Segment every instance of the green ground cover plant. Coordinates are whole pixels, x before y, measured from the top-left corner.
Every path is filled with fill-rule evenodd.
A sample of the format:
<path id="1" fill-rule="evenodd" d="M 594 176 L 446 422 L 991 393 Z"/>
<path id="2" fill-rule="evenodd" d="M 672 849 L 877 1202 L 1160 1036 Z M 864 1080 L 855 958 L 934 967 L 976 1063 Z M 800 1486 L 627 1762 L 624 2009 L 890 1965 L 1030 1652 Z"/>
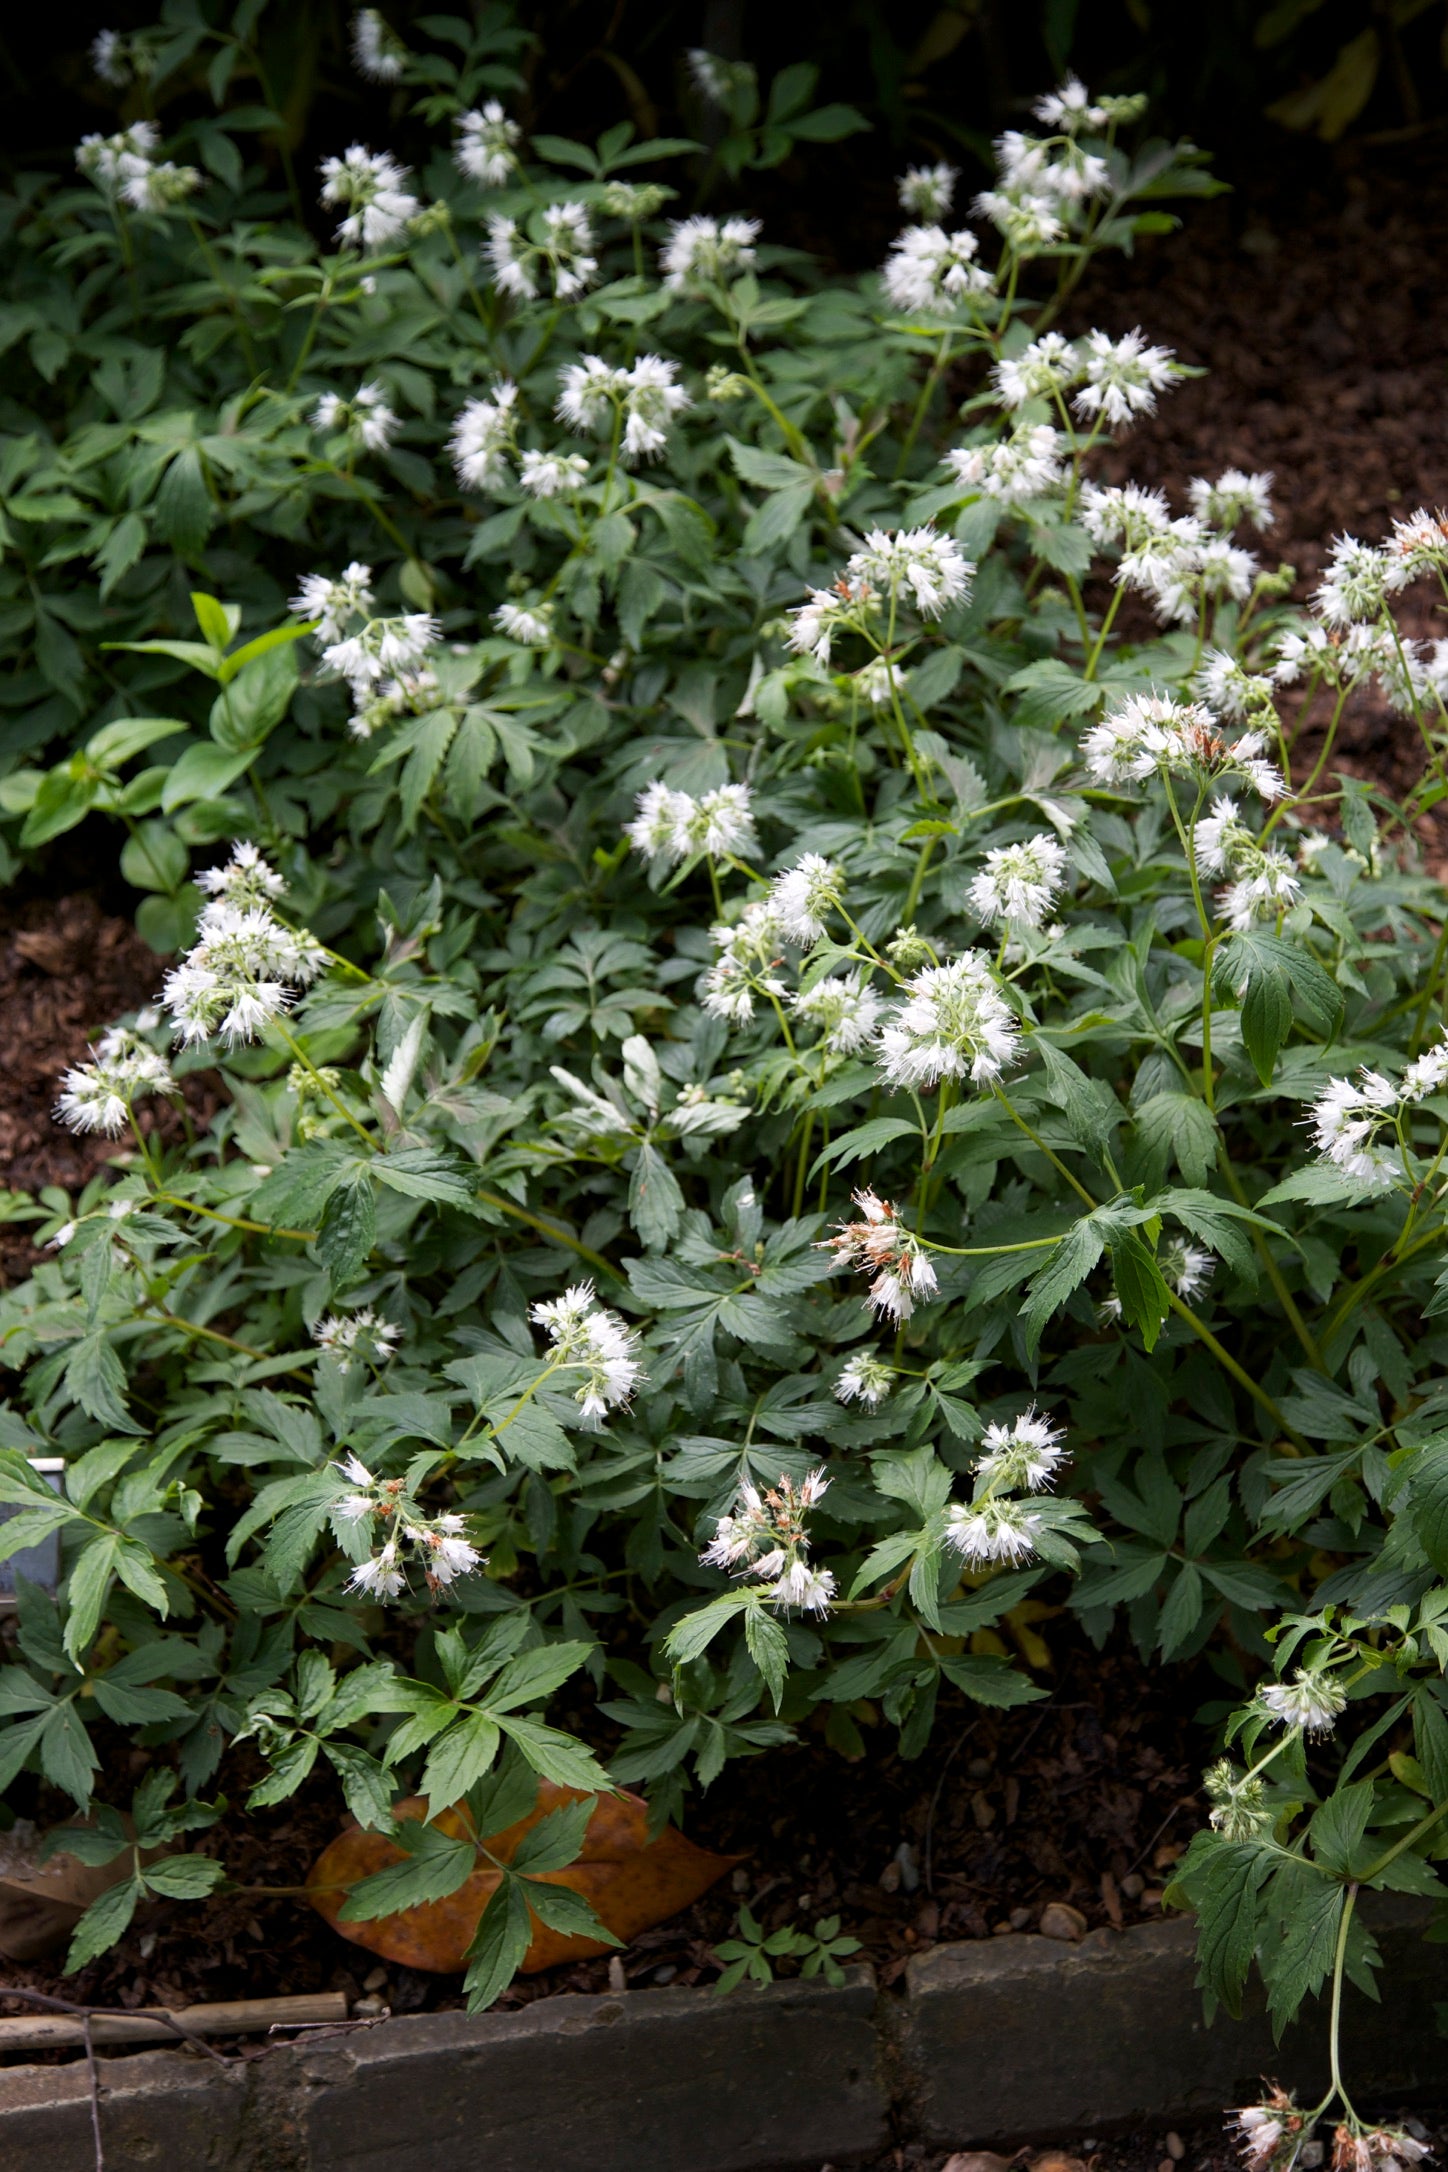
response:
<path id="1" fill-rule="evenodd" d="M 1064 336 L 1057 318 L 1086 261 L 1170 224 L 1163 203 L 1213 187 L 1199 151 L 1142 137 L 1142 103 L 1064 84 L 1001 142 L 987 188 L 936 165 L 901 180 L 904 229 L 877 275 L 829 276 L 740 213 L 691 209 L 691 191 L 856 127 L 800 67 L 769 83 L 694 55 L 725 148 L 703 169 L 690 142 L 524 140 L 506 107 L 522 32 L 502 13 L 430 20 L 413 50 L 364 10 L 356 53 L 424 154 L 342 145 L 290 206 L 260 164 L 247 5 L 216 30 L 187 12 L 96 52 L 123 109 L 66 174 L 25 175 L 5 205 L 10 375 L 0 476 L 8 872 L 102 815 L 158 965 L 156 1006 L 117 1022 L 59 1085 L 59 1118 L 116 1139 L 111 1168 L 79 1197 L 10 1198 L 45 1257 L 0 1303 L 2 1552 L 60 1535 L 58 1595 L 22 1580 L 14 1647 L 0 1677 L 0 1782 L 96 1805 L 101 1724 L 131 1729 L 155 1761 L 132 1806 L 108 1800 L 63 1846 L 136 1864 L 79 1927 L 72 1967 L 119 1938 L 143 1892 L 199 1897 L 224 1875 L 183 1836 L 333 1773 L 339 1808 L 398 1839 L 407 1859 L 347 1903 L 370 1916 L 455 1890 L 546 1780 L 584 1792 L 635 1784 L 677 1822 L 725 1766 L 820 1727 L 843 1756 L 926 1748 L 941 1701 L 1013 1705 L 1042 1695 L 997 1628 L 1042 1591 L 1167 1667 L 1208 1653 L 1222 1680 L 1222 1753 L 1172 1897 L 1197 1908 L 1208 1998 L 1234 2011 L 1255 1963 L 1280 2023 L 1330 1983 L 1341 2165 L 1411 2159 L 1409 2138 L 1365 2131 L 1339 2087 L 1336 1990 L 1375 1966 L 1360 1890 L 1439 1893 L 1448 1796 L 1448 1395 L 1444 1389 L 1448 922 L 1413 826 L 1443 795 L 1448 648 L 1399 631 L 1397 597 L 1448 568 L 1448 530 L 1424 511 L 1375 546 L 1344 537 L 1308 610 L 1256 546 L 1271 525 L 1270 476 L 1204 476 L 1183 503 L 1097 479 L 1095 456 L 1185 374 L 1143 334 Z M 467 1983 L 477 2007 L 508 1985 L 538 1920 L 586 1931 L 584 1902 L 538 1879 L 581 1843 L 579 1805 L 546 1820 L 484 1914 Z M 1422 737 L 1423 779 L 1402 805 L 1332 767 L 1343 713 L 1371 696 Z M 1242 2114 L 1254 2164 L 1288 2165 L 1328 2102 Z M 413 1793 L 467 1809 L 475 1841 L 391 1815 Z M 166 82 L 203 67 L 211 105 L 166 129 Z M 749 1923 L 729 1965 L 769 1969 Z M 234 1797 L 237 1744 L 265 1775 Z"/>

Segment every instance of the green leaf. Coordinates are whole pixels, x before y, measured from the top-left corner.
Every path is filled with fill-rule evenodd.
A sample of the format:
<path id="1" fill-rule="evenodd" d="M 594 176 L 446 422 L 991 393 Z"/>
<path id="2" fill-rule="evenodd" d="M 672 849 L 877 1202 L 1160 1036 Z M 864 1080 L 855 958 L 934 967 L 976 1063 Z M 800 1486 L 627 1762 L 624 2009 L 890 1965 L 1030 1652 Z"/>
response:
<path id="1" fill-rule="evenodd" d="M 134 1877 L 107 1889 L 85 1911 L 73 1931 L 65 1963 L 65 1973 L 74 1974 L 116 1944 L 130 1925 L 143 1890 L 140 1880 Z"/>
<path id="2" fill-rule="evenodd" d="M 421 1783 L 421 1792 L 427 1796 L 429 1818 L 459 1801 L 467 1792 L 490 1769 L 496 1757 L 501 1737 L 498 1723 L 482 1712 L 463 1716 L 432 1743 Z"/>
<path id="3" fill-rule="evenodd" d="M 334 1290 L 345 1289 L 361 1275 L 376 1241 L 376 1209 L 370 1171 L 337 1188 L 326 1203 L 316 1245 Z"/>
<path id="4" fill-rule="evenodd" d="M 397 1846 L 406 1850 L 402 1860 L 369 1875 L 353 1887 L 339 1910 L 339 1919 L 346 1922 L 367 1921 L 392 1915 L 416 1906 L 446 1898 L 462 1886 L 478 1865 L 473 1841 L 444 1834 L 436 1826 L 413 1819 L 399 1820 L 391 1836 Z"/>
<path id="5" fill-rule="evenodd" d="M 514 1979 L 532 1941 L 532 1923 L 521 1880 L 506 1875 L 486 1906 L 468 1953 L 469 1966 L 464 1980 L 469 2002 L 469 2012 L 480 2012 L 491 2006 Z"/>
<path id="6" fill-rule="evenodd" d="M 254 757 L 255 750 L 249 747 L 233 750 L 208 742 L 197 741 L 186 748 L 171 768 L 162 791 L 162 810 L 168 814 L 197 800 L 219 799 L 231 784 L 246 771 Z"/>
<path id="7" fill-rule="evenodd" d="M 1042 1699 L 1048 1692 L 1031 1681 L 1021 1668 L 1002 1658 L 988 1655 L 964 1655 L 959 1657 L 943 1657 L 940 1662 L 942 1675 L 974 1701 L 994 1709 L 1009 1709 Z"/>
<path id="8" fill-rule="evenodd" d="M 523 1836 L 513 1856 L 513 1867 L 520 1873 L 538 1874 L 561 1869 L 576 1861 L 582 1849 L 589 1822 L 597 1805 L 597 1796 L 588 1796 L 545 1815 Z"/>
<path id="9" fill-rule="evenodd" d="M 919 1128 L 915 1123 L 900 1117 L 882 1117 L 872 1119 L 844 1133 L 816 1156 L 810 1171 L 810 1180 L 825 1168 L 842 1168 L 875 1153 L 883 1146 L 906 1136 L 919 1137 Z"/>
<path id="10" fill-rule="evenodd" d="M 764 1680 L 777 1712 L 781 1703 L 789 1668 L 788 1642 L 781 1624 L 767 1609 L 764 1601 L 756 1595 L 743 1614 L 746 1648 Z"/>
<path id="11" fill-rule="evenodd" d="M 1168 1289 L 1155 1258 L 1135 1232 L 1127 1231 L 1111 1246 L 1113 1281 L 1126 1321 L 1140 1330 L 1145 1348 L 1152 1351 L 1170 1310 Z"/>
<path id="12" fill-rule="evenodd" d="M 122 1544 L 121 1535 L 113 1530 L 97 1533 L 80 1552 L 70 1573 L 67 1589 L 67 1615 L 64 1640 L 66 1653 L 78 1667 L 95 1638 Z"/>
<path id="13" fill-rule="evenodd" d="M 587 1791 L 605 1791 L 609 1786 L 608 1775 L 587 1748 L 573 1737 L 533 1719 L 512 1714 L 500 1717 L 499 1724 L 537 1774 L 562 1786 Z"/>
<path id="14" fill-rule="evenodd" d="M 225 1865 L 214 1859 L 192 1853 L 162 1858 L 145 1866 L 142 1875 L 145 1885 L 153 1891 L 174 1899 L 201 1899 L 226 1880 Z"/>

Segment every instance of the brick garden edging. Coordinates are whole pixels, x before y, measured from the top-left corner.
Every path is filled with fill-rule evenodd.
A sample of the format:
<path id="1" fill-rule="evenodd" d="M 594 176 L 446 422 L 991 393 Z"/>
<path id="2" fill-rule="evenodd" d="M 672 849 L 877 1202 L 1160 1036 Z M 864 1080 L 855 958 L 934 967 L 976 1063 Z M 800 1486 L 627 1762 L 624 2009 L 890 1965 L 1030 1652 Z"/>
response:
<path id="1" fill-rule="evenodd" d="M 181 2052 L 149 2052 L 100 2061 L 107 2172 L 472 2172 L 798 2172 L 874 2155 L 898 2132 L 949 2145 L 1058 2139 L 1143 2118 L 1167 2121 L 1246 2100 L 1265 2070 L 1313 2087 L 1322 2063 L 1320 2026 L 1294 2032 L 1277 2051 L 1261 2013 L 1205 2029 L 1193 1980 L 1194 1926 L 1184 1921 L 1091 1935 L 1076 1947 L 1025 1934 L 940 1947 L 910 1962 L 902 1992 L 878 1993 L 869 1969 L 854 1969 L 843 1988 L 796 1982 L 731 1994 L 667 1990 L 550 1998 L 510 2014 L 401 2016 L 363 2034 L 285 2049 L 228 2073 Z M 1434 2000 L 1448 1989 L 1444 1950 L 1422 1942 L 1423 1909 L 1397 1902 L 1372 1917 L 1385 1959 L 1381 2007 L 1350 1993 L 1352 2080 L 1363 2098 L 1443 2090 L 1448 2052 L 1435 2029 Z M 85 2064 L 0 2071 L 0 2172 L 92 2172 L 94 2160 Z"/>

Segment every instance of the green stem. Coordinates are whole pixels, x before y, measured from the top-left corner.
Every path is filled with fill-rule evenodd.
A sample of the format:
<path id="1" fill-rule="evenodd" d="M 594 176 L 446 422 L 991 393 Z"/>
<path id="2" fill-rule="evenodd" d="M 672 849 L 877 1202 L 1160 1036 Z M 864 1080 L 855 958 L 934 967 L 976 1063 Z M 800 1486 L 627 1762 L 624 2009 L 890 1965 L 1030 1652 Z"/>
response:
<path id="1" fill-rule="evenodd" d="M 310 1242 L 316 1239 L 318 1232 L 261 1224 L 249 1219 L 231 1216 L 158 1187 L 153 1195 L 162 1201 L 230 1227 L 264 1235 Z"/>
<path id="2" fill-rule="evenodd" d="M 1342 2080 L 1340 2064 L 1340 2029 L 1342 1996 L 1348 1936 L 1359 1888 L 1356 1882 L 1348 1886 L 1338 1930 L 1334 1958 L 1329 2034 L 1331 2085 L 1351 2120 L 1356 2124 L 1357 2117 Z"/>
<path id="3" fill-rule="evenodd" d="M 481 1201 L 531 1227 L 550 1240 L 572 1250 L 600 1271 L 621 1283 L 626 1279 L 620 1270 L 604 1257 L 584 1244 L 566 1230 L 543 1219 L 504 1196 L 487 1189 L 481 1189 L 474 1195 Z"/>
<path id="4" fill-rule="evenodd" d="M 1286 1422 L 1274 1400 L 1244 1369 L 1230 1354 L 1188 1305 L 1168 1287 L 1166 1295 L 1171 1309 L 1181 1317 L 1229 1374 L 1271 1418 L 1283 1435 L 1306 1452 L 1306 1445 Z"/>
<path id="5" fill-rule="evenodd" d="M 358 1119 L 326 1081 L 281 1018 L 277 1017 L 271 1021 L 279 1036 L 297 1061 L 311 1077 L 319 1090 L 351 1127 L 370 1151 L 377 1151 L 376 1142 Z"/>
<path id="6" fill-rule="evenodd" d="M 1069 1169 L 1014 1106 L 999 1085 L 992 1084 L 991 1091 L 1010 1117 L 1081 1198 L 1088 1210 L 1094 1212 L 1099 1204 Z"/>

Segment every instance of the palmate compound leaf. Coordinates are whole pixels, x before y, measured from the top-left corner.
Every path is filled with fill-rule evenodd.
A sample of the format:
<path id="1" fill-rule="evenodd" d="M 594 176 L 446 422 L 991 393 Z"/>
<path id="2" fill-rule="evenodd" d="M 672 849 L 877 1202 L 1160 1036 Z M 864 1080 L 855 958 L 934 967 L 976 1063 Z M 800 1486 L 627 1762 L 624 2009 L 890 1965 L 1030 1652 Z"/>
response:
<path id="1" fill-rule="evenodd" d="M 442 1811 L 427 1829 L 431 1836 L 421 1848 L 404 1850 L 383 1834 L 351 1828 L 326 1848 L 306 1880 L 313 1906 L 342 1935 L 393 1963 L 439 1973 L 462 1972 L 502 1873 L 473 1848 L 466 1812 L 459 1806 Z M 533 1809 L 485 1841 L 487 1853 L 524 1874 L 586 1900 L 606 1930 L 624 1942 L 690 1905 L 738 1859 L 704 1850 L 671 1827 L 649 1840 L 647 1804 L 632 1792 L 595 1797 L 576 1859 L 556 1866 L 565 1837 L 571 1846 L 581 1836 L 572 1826 L 588 1795 L 544 1780 Z M 605 1951 L 606 1945 L 562 1920 L 567 1904 L 545 1896 L 535 1918 L 545 1910 L 559 1922 L 536 1920 L 520 1965 L 524 1974 Z M 424 1800 L 414 1796 L 394 1806 L 399 1820 L 421 1820 Z M 361 1920 L 349 1908 L 379 1901 L 395 1911 Z M 542 1824 L 561 1813 L 568 1821 L 531 1840 Z M 363 1879 L 385 1878 L 365 1896 L 356 1892 Z M 430 1896 L 410 1905 L 396 1906 L 417 1891 Z"/>

